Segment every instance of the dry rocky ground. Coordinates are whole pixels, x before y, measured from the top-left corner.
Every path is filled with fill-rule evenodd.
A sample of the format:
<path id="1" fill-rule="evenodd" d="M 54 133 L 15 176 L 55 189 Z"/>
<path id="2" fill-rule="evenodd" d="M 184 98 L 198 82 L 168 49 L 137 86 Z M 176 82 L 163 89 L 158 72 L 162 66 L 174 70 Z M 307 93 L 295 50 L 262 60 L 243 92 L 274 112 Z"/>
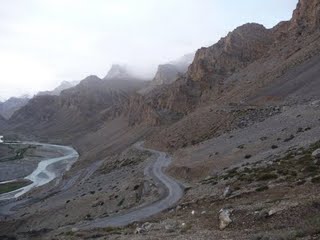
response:
<path id="1" fill-rule="evenodd" d="M 263 121 L 258 121 L 246 127 L 235 129 L 219 136 L 190 147 L 178 150 L 174 156 L 174 162 L 167 172 L 171 175 L 184 181 L 188 187 L 185 196 L 179 202 L 177 206 L 140 223 L 136 223 L 124 228 L 108 228 L 86 231 L 75 230 L 53 231 L 44 236 L 48 239 L 198 239 L 304 239 L 319 239 L 320 235 L 320 167 L 319 160 L 311 154 L 320 147 L 320 130 L 319 126 L 320 108 L 316 103 L 312 103 L 293 107 L 283 106 L 268 118 Z M 126 157 L 136 155 L 131 148 L 120 157 L 115 157 L 111 164 L 102 165 L 99 170 L 82 188 L 89 184 L 84 193 L 92 188 L 91 182 L 98 183 L 97 179 L 107 179 L 108 174 L 122 174 L 117 170 L 121 166 L 130 166 L 130 170 L 136 166 L 143 169 L 142 165 L 136 165 L 137 161 Z M 231 222 L 223 231 L 219 227 L 219 213 L 222 209 L 229 210 Z M 100 198 L 95 200 L 89 195 L 89 200 L 82 200 L 81 205 L 84 210 L 87 202 L 99 204 L 99 200 L 110 195 L 110 188 L 102 193 L 94 196 Z M 104 212 L 103 206 L 99 206 L 97 210 L 87 208 L 91 215 L 95 217 Z M 157 195 L 146 196 L 147 202 L 155 199 Z M 74 199 L 66 204 L 66 209 L 72 206 L 72 202 L 80 200 Z M 108 204 L 119 204 L 119 202 L 107 199 Z M 34 232 L 34 239 L 43 239 L 43 235 L 37 238 L 37 232 Z M 131 195 L 125 190 L 126 199 Z M 118 194 L 121 201 L 121 189 Z M 134 175 L 130 179 L 138 177 Z M 111 179 L 115 176 L 110 175 Z"/>
<path id="2" fill-rule="evenodd" d="M 320 8 L 319 0 L 300 0 L 291 20 L 280 23 L 272 29 L 267 29 L 258 24 L 246 24 L 236 29 L 211 47 L 199 49 L 187 73 L 170 84 L 158 87 L 143 95 L 135 94 L 144 84 L 119 80 L 117 90 L 110 84 L 94 76 L 88 77 L 75 87 L 66 91 L 60 96 L 46 96 L 34 98 L 24 107 L 13 115 L 8 124 L 7 133 L 64 143 L 73 144 L 80 154 L 80 159 L 64 177 L 30 193 L 22 201 L 27 200 L 28 204 L 16 206 L 15 214 L 1 219 L 0 232 L 9 239 L 64 239 L 241 239 L 263 240 L 320 239 L 320 168 L 318 154 L 313 154 L 320 146 L 320 98 L 319 94 L 320 44 Z M 173 162 L 166 172 L 187 186 L 185 195 L 174 207 L 143 222 L 135 223 L 123 228 L 106 228 L 83 231 L 72 227 L 76 223 L 123 212 L 130 208 L 153 202 L 160 196 L 151 180 L 144 177 L 144 169 L 152 158 L 148 152 L 138 151 L 130 146 L 145 138 L 146 145 L 172 154 Z"/>

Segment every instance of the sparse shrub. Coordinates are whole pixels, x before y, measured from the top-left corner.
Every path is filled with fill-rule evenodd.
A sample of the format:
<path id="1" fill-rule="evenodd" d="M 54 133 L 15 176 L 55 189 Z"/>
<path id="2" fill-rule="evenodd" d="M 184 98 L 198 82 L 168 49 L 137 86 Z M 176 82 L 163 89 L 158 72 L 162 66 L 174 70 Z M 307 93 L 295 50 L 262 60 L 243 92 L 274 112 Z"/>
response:
<path id="1" fill-rule="evenodd" d="M 262 187 L 258 187 L 256 190 L 256 192 L 260 192 L 268 190 L 270 188 L 267 186 L 260 186 Z"/>
<path id="2" fill-rule="evenodd" d="M 121 206 L 122 206 L 125 200 L 125 198 L 120 199 L 122 200 L 116 205 L 120 207 Z"/>
<path id="3" fill-rule="evenodd" d="M 257 180 L 260 181 L 264 181 L 278 178 L 278 175 L 274 173 L 265 173 L 257 177 Z"/>
<path id="4" fill-rule="evenodd" d="M 295 136 L 294 135 L 290 135 L 288 138 L 284 139 L 284 142 L 288 142 L 295 138 Z"/>
<path id="5" fill-rule="evenodd" d="M 315 176 L 317 177 L 313 177 L 311 180 L 312 183 L 316 183 L 316 184 L 320 183 L 320 176 Z"/>

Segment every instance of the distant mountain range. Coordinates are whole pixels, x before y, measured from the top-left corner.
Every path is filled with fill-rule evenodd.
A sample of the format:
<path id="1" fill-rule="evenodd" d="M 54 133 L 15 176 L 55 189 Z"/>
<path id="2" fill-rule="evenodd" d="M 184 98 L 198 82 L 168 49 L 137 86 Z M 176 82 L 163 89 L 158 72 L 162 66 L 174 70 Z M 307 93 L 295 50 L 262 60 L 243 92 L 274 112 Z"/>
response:
<path id="1" fill-rule="evenodd" d="M 71 112 L 78 122 L 86 122 L 97 118 L 100 114 L 113 111 L 112 117 L 127 116 L 129 125 L 172 123 L 183 118 L 188 119 L 199 107 L 213 100 L 227 102 L 235 101 L 239 102 L 258 94 L 262 86 L 272 86 L 274 81 L 289 69 L 301 64 L 317 54 L 318 44 L 313 40 L 318 33 L 316 28 L 319 16 L 303 4 L 299 4 L 290 21 L 280 23 L 272 29 L 267 29 L 260 24 L 250 23 L 240 26 L 212 46 L 199 49 L 195 54 L 189 54 L 177 60 L 159 66 L 158 70 L 153 80 L 149 82 L 144 82 L 133 77 L 125 66 L 113 65 L 109 72 L 103 80 L 93 76 L 88 77 L 75 87 L 71 87 L 78 82 L 64 83 L 53 91 L 47 94 L 61 96 L 44 97 L 37 96 L 19 111 L 14 114 L 11 120 L 14 125 L 19 123 L 20 129 L 31 129 L 36 126 L 39 130 L 42 125 L 34 124 L 38 121 L 42 122 L 49 122 L 54 133 L 55 120 L 59 118 L 59 129 L 70 129 L 68 122 L 63 120 L 64 114 L 69 117 Z M 51 129 L 44 124 L 46 132 Z M 316 88 L 311 88 L 310 94 L 314 92 Z M 181 121 L 181 129 L 186 128 Z M 115 88 L 118 82 L 121 86 Z M 168 139 L 165 135 L 162 139 Z M 29 127 L 24 128 L 27 123 Z"/>
<path id="2" fill-rule="evenodd" d="M 13 113 L 8 121 L 0 116 L 0 133 L 8 139 L 13 138 L 33 140 L 71 145 L 79 152 L 79 159 L 67 173 L 54 183 L 31 193 L 7 211 L 18 211 L 3 221 L 1 230 L 6 240 L 16 232 L 24 239 L 45 239 L 78 237 L 83 238 L 117 238 L 119 233 L 123 239 L 146 238 L 153 236 L 158 239 L 184 238 L 193 239 L 270 239 L 291 238 L 316 239 L 319 235 L 319 198 L 320 166 L 319 162 L 320 76 L 320 0 L 299 0 L 291 19 L 280 23 L 269 29 L 258 23 L 248 23 L 236 28 L 211 46 L 199 48 L 194 55 L 190 54 L 179 60 L 160 65 L 154 78 L 146 81 L 133 76 L 125 66 L 113 65 L 103 80 L 92 74 L 78 83 L 65 84 L 54 93 L 38 94 Z M 188 191 L 173 210 L 163 212 L 154 218 L 148 217 L 150 223 L 142 222 L 125 227 L 117 228 L 87 229 L 88 224 L 109 219 L 142 207 L 163 197 L 163 192 L 156 190 L 157 182 L 149 168 L 159 160 L 133 146 L 142 141 L 147 148 L 164 152 L 157 154 L 160 161 L 173 159 L 165 171 L 188 187 Z M 233 224 L 225 231 L 225 227 L 224 222 Z M 132 236 L 135 226 L 139 234 Z"/>
<path id="3" fill-rule="evenodd" d="M 62 81 L 60 85 L 51 91 L 46 91 L 40 92 L 36 95 L 60 95 L 60 94 L 62 91 L 77 85 L 80 81 Z"/>
<path id="4" fill-rule="evenodd" d="M 26 96 L 18 98 L 19 97 L 12 97 L 8 99 L 8 100 L 4 102 L 0 102 L 0 115 L 5 118 L 8 119 L 12 116 L 15 111 L 19 110 L 19 109 L 27 104 L 30 98 Z"/>

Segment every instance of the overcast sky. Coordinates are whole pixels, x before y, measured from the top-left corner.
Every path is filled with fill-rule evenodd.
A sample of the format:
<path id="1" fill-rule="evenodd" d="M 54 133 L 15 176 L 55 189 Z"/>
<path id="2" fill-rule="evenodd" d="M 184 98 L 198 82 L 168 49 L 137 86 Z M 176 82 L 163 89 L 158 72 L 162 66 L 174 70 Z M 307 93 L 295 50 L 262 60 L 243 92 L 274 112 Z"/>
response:
<path id="1" fill-rule="evenodd" d="M 131 65 L 140 73 L 150 77 L 154 72 L 158 64 L 173 60 L 187 53 L 192 52 L 201 47 L 211 45 L 239 25 L 249 22 L 256 22 L 261 23 L 270 28 L 280 21 L 289 20 L 298 0 L 145 0 L 0 0 L 0 68 L 1 78 L 0 99 L 16 96 L 26 93 L 32 94 L 40 90 L 52 89 L 62 81 L 80 80 L 88 75 L 94 74 L 104 78 L 112 63 L 121 63 Z"/>

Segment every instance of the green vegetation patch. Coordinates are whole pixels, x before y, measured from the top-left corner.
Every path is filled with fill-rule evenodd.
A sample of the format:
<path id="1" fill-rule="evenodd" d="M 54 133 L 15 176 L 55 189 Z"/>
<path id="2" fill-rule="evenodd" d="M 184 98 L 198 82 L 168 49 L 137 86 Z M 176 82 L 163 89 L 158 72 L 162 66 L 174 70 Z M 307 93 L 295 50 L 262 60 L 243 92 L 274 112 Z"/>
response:
<path id="1" fill-rule="evenodd" d="M 7 152 L 7 156 L 2 158 L 0 158 L 0 162 L 4 162 L 8 161 L 19 160 L 24 158 L 28 151 L 32 149 L 36 149 L 36 146 L 30 145 L 24 146 L 26 145 L 7 145 L 7 144 L 1 147 L 6 147 L 8 148 Z"/>
<path id="2" fill-rule="evenodd" d="M 10 192 L 26 186 L 32 183 L 30 182 L 32 181 L 15 181 L 17 182 L 12 182 L 1 184 L 0 185 L 0 194 Z"/>
<path id="3" fill-rule="evenodd" d="M 301 185 L 308 181 L 311 177 L 311 182 L 315 184 L 320 184 L 320 166 L 316 164 L 312 156 L 312 152 L 319 148 L 320 148 L 320 141 L 316 141 L 307 148 L 289 149 L 284 156 L 277 159 L 271 162 L 258 161 L 258 162 L 251 164 L 246 163 L 241 166 L 230 169 L 225 169 L 226 171 L 219 175 L 208 177 L 200 182 L 203 184 L 210 184 L 214 185 L 222 181 L 228 181 L 232 186 L 237 185 L 249 184 L 255 182 L 261 182 L 264 186 L 265 183 L 270 181 L 283 182 L 283 181 L 287 182 L 296 183 L 297 185 Z M 266 187 L 256 188 L 256 192 L 265 191 Z"/>

